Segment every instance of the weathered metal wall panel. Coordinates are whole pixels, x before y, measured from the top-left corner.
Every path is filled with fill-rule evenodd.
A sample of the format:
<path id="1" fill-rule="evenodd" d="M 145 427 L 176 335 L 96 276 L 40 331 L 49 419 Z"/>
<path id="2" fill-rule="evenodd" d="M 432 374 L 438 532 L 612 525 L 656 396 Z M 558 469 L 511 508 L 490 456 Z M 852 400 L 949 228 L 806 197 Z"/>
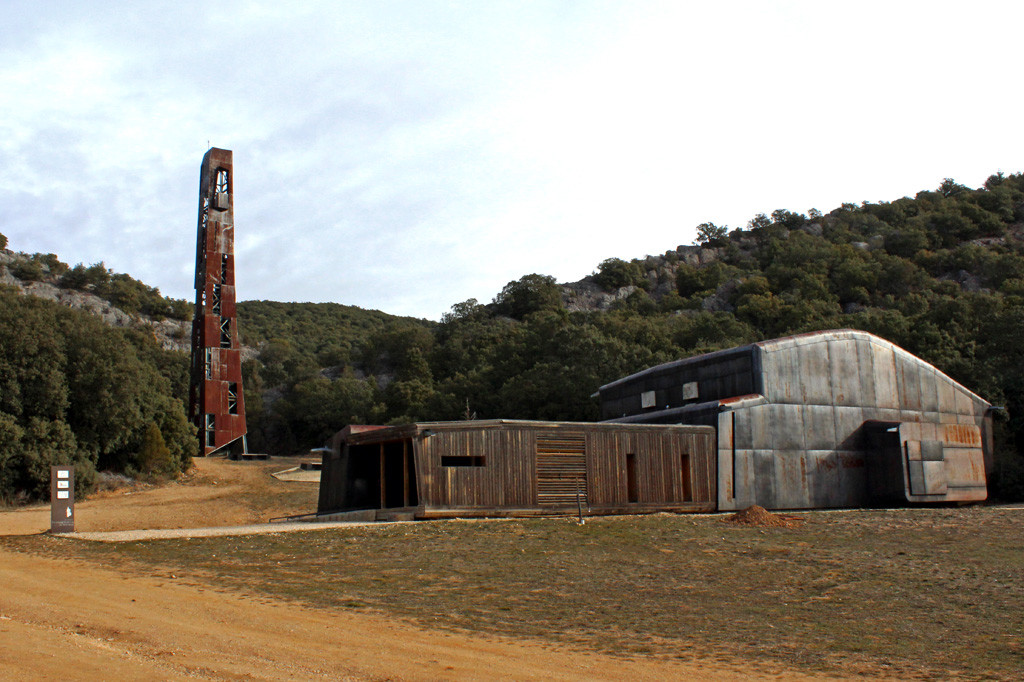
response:
<path id="1" fill-rule="evenodd" d="M 837 442 L 836 433 L 836 426 L 833 411 L 830 407 L 822 405 L 808 405 L 803 408 L 804 447 L 809 450 L 824 450 L 833 448 Z"/>
<path id="2" fill-rule="evenodd" d="M 896 360 L 895 354 L 892 348 L 871 343 L 872 361 L 872 375 L 875 392 L 875 407 L 885 409 L 901 409 L 896 379 L 897 375 Z"/>
<path id="3" fill-rule="evenodd" d="M 922 411 L 921 384 L 921 367 L 917 362 L 913 362 L 907 357 L 900 355 L 897 359 L 897 388 L 900 398 L 900 408 L 907 411 L 918 412 Z"/>
<path id="4" fill-rule="evenodd" d="M 862 332 L 840 331 L 805 335 L 755 344 L 750 355 L 752 380 L 749 385 L 759 387 L 769 405 L 748 403 L 735 399 L 719 401 L 717 422 L 719 508 L 731 509 L 755 502 L 770 507 L 856 506 L 869 503 L 872 493 L 868 483 L 870 443 L 864 424 L 874 422 L 914 424 L 918 440 L 943 441 L 942 424 L 974 425 L 980 429 L 981 450 L 990 466 L 991 420 L 986 411 L 989 405 L 931 366 L 890 343 Z M 727 362 L 709 363 L 705 355 L 688 368 L 685 360 L 672 364 L 675 380 L 700 372 L 702 390 L 726 391 L 739 356 Z M 960 456 L 967 464 L 932 475 L 934 481 L 953 481 L 963 470 L 970 479 L 970 457 L 953 454 L 949 462 Z M 651 417 L 663 422 L 695 418 L 696 411 L 660 410 Z M 638 390 L 628 377 L 614 384 L 618 391 Z M 881 479 L 889 475 L 886 462 L 880 462 Z M 920 479 L 923 483 L 927 465 L 920 465 Z M 889 442 L 888 437 L 877 436 L 878 442 Z M 641 413 L 630 419 L 642 420 Z"/>
<path id="5" fill-rule="evenodd" d="M 869 343 L 859 342 L 856 345 L 858 373 L 857 377 L 859 385 L 858 390 L 858 402 L 853 404 L 864 405 L 877 405 L 875 379 L 873 344 Z"/>
<path id="6" fill-rule="evenodd" d="M 800 387 L 798 402 L 805 404 L 829 404 L 833 399 L 832 375 L 829 348 L 829 344 L 822 343 L 809 346 L 795 348 L 793 353 Z"/>
<path id="7" fill-rule="evenodd" d="M 950 381 L 944 381 L 941 377 L 937 377 L 936 382 L 937 404 L 937 411 L 945 415 L 956 414 L 956 396 L 957 390 L 955 384 Z"/>
<path id="8" fill-rule="evenodd" d="M 956 412 L 958 416 L 972 418 L 975 416 L 974 402 L 968 394 L 962 390 L 955 390 Z M 968 423 L 961 418 L 961 423 Z"/>
<path id="9" fill-rule="evenodd" d="M 702 402 L 755 393 L 754 358 L 755 349 L 750 346 L 701 356 L 698 362 L 667 363 L 600 388 L 602 418 L 609 420 Z M 654 392 L 655 400 L 646 406 L 642 400 L 641 395 Z"/>
<path id="10" fill-rule="evenodd" d="M 939 377 L 937 373 L 929 368 L 923 367 L 920 372 L 921 411 L 930 417 L 930 419 L 937 419 L 939 408 L 938 389 Z"/>
<path id="11" fill-rule="evenodd" d="M 847 493 L 843 486 L 843 480 L 840 474 L 840 453 L 834 450 L 810 449 L 807 453 L 807 467 L 809 481 L 807 485 L 808 493 L 814 496 L 809 506 L 829 508 L 845 506 Z"/>
<path id="12" fill-rule="evenodd" d="M 777 451 L 804 450 L 803 405 L 771 405 L 769 411 L 769 422 L 772 433 L 772 448 Z"/>

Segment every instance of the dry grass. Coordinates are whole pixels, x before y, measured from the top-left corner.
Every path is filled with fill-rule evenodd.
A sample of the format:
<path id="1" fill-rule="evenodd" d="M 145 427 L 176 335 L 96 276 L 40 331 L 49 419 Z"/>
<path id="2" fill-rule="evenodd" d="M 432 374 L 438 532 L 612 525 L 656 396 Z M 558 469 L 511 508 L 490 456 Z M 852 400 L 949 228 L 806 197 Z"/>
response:
<path id="1" fill-rule="evenodd" d="M 686 659 L 719 655 L 799 670 L 907 677 L 1018 678 L 1024 667 L 1024 511 L 981 508 L 802 513 L 799 528 L 762 528 L 726 523 L 723 516 L 653 516 L 590 519 L 583 527 L 564 520 L 521 520 L 486 522 L 429 522 L 274 535 L 135 542 L 112 546 L 43 536 L 0 539 L 7 547 L 90 560 L 245 591 L 256 596 L 294 600 L 319 608 L 365 608 L 409 618 L 431 626 L 550 638 L 621 655 L 654 655 Z"/>

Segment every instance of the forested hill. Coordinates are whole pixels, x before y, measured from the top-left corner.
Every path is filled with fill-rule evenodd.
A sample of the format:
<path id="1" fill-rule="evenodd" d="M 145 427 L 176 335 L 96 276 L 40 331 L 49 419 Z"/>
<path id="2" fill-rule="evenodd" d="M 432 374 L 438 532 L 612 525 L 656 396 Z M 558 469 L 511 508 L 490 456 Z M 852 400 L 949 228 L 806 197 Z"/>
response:
<path id="1" fill-rule="evenodd" d="M 977 190 L 946 180 L 939 188 L 886 202 L 846 204 L 826 213 L 779 210 L 734 229 L 709 223 L 699 226 L 697 243 L 637 260 L 608 259 L 580 283 L 560 284 L 546 275 L 530 274 L 505 286 L 489 303 L 457 302 L 438 324 L 333 304 L 298 304 L 251 301 L 239 303 L 239 325 L 249 358 L 243 365 L 250 449 L 289 454 L 317 445 L 346 424 L 477 418 L 597 419 L 599 410 L 590 395 L 602 384 L 660 362 L 792 333 L 831 328 L 856 328 L 879 334 L 930 362 L 1007 412 L 997 426 L 997 495 L 1024 498 L 1024 350 L 1024 176 L 996 174 Z M 109 298 L 122 297 L 144 314 L 187 317 L 188 304 L 169 302 L 139 283 L 143 290 L 100 267 L 66 269 Z M 161 371 L 180 388 L 188 356 L 178 351 Z M 45 275 L 54 256 L 31 256 Z M 30 425 L 23 416 L 7 412 L 24 434 Z M 141 443 L 138 428 L 126 443 Z"/>
<path id="2" fill-rule="evenodd" d="M 998 406 L 1006 406 L 1006 420 L 998 425 L 996 493 L 1020 495 L 1024 488 L 1024 468 L 1018 445 L 1024 443 L 1024 368 L 1020 339 L 1024 338 L 1024 176 L 998 174 L 974 190 L 947 179 L 938 189 L 886 202 L 843 205 L 825 214 L 811 209 L 806 215 L 784 210 L 754 217 L 745 227 L 732 229 L 708 223 L 698 227 L 698 244 L 631 261 L 608 259 L 585 281 L 561 286 L 550 277 L 533 273 L 507 285 L 488 305 L 471 300 L 456 304 L 437 326 L 398 320 L 370 333 L 327 371 L 313 370 L 328 358 L 306 362 L 303 372 L 281 372 L 282 360 L 249 366 L 255 375 L 266 370 L 285 382 L 253 408 L 250 424 L 266 449 L 282 451 L 317 443 L 344 424 L 492 417 L 591 420 L 599 415 L 590 394 L 603 383 L 663 361 L 787 334 L 829 328 L 857 328 L 878 334 L 919 355 Z M 288 350 L 292 361 L 309 353 L 296 338 Z"/>
<path id="3" fill-rule="evenodd" d="M 100 264 L 68 266 L 54 254 L 26 254 L 7 250 L 7 238 L 0 233 L 0 504 L 41 498 L 48 494 L 50 464 L 75 464 L 78 494 L 89 492 L 103 472 L 153 479 L 174 476 L 188 468 L 197 449 L 195 430 L 187 421 L 188 355 L 192 308 L 186 301 L 166 298 L 156 289 Z M 304 376 L 309 366 L 349 363 L 350 350 L 372 331 L 403 318 L 336 304 L 293 304 L 250 302 L 241 304 L 245 348 L 250 373 L 258 387 L 258 367 L 278 385 L 291 385 L 290 374 Z M 250 394 L 258 421 L 262 403 L 259 389 Z M 290 355 L 293 343 L 304 352 Z"/>
<path id="4" fill-rule="evenodd" d="M 197 446 L 194 429 L 187 423 L 182 397 L 187 394 L 187 363 L 180 352 L 165 351 L 155 339 L 163 321 L 172 332 L 180 327 L 166 316 L 181 315 L 184 307 L 125 275 L 113 275 L 103 266 L 69 268 L 52 254 L 31 256 L 0 251 L 0 503 L 44 498 L 48 493 L 51 464 L 75 464 L 77 489 L 80 494 L 92 489 L 98 469 L 152 478 L 173 476 L 189 467 Z M 111 304 L 111 298 L 133 310 L 132 315 Z M 6 246 L 6 238 L 0 234 L 0 250 Z"/>

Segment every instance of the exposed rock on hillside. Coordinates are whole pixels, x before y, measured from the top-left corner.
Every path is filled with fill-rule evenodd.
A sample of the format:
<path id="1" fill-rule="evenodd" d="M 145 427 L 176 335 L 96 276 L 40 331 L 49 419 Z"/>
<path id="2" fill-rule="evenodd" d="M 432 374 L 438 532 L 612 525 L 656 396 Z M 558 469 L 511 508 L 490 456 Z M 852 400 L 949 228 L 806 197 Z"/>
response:
<path id="1" fill-rule="evenodd" d="M 562 284 L 562 296 L 566 309 L 571 312 L 601 310 L 607 310 L 616 302 L 622 300 L 638 289 L 633 284 L 613 291 L 606 291 L 587 277 L 577 282 Z"/>
<path id="2" fill-rule="evenodd" d="M 11 271 L 17 264 L 30 261 L 30 255 L 5 251 L 0 252 L 0 284 L 14 287 L 24 294 L 53 301 L 67 307 L 85 311 L 101 318 L 106 324 L 116 327 L 149 330 L 162 349 L 189 352 L 191 322 L 169 319 L 157 320 L 143 314 L 131 315 L 93 293 L 59 287 L 56 283 L 60 279 L 43 268 L 43 275 L 40 281 L 26 281 L 19 278 Z"/>

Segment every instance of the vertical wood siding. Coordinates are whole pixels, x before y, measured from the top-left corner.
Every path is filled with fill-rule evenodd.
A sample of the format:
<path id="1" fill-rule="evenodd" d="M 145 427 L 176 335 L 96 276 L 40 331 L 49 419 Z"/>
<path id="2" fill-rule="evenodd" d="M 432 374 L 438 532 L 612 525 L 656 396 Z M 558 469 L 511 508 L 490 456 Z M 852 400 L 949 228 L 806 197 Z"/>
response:
<path id="1" fill-rule="evenodd" d="M 592 511 L 667 508 L 713 508 L 716 496 L 715 441 L 713 431 L 702 427 L 676 428 L 666 431 L 645 427 L 605 426 L 590 428 L 583 424 L 532 423 L 503 423 L 485 426 L 461 425 L 430 425 L 430 436 L 416 438 L 416 464 L 421 506 L 436 513 L 445 509 L 490 511 L 576 509 L 578 484 L 584 506 Z M 628 503 L 626 485 L 626 454 L 636 455 L 638 480 L 638 500 Z M 442 456 L 483 457 L 483 466 L 442 466 Z M 683 461 L 690 467 L 688 478 L 682 472 Z"/>

